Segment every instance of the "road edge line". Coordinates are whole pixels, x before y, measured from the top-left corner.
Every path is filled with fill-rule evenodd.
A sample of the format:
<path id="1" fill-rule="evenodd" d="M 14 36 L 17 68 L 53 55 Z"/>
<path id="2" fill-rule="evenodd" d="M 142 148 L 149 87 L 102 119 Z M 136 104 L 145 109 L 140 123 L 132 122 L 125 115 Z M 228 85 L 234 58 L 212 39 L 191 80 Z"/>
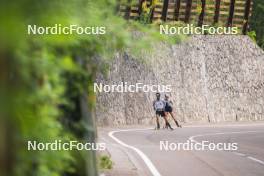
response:
<path id="1" fill-rule="evenodd" d="M 252 133 L 263 133 L 263 131 L 241 131 L 239 132 L 228 132 L 216 133 L 212 133 L 200 134 L 191 136 L 187 139 L 196 143 L 202 144 L 197 141 L 198 140 L 193 139 L 197 137 L 212 136 L 219 135 L 234 134 Z M 264 161 L 261 160 L 251 156 L 246 155 L 246 154 L 234 151 L 232 153 L 237 155 L 240 156 L 244 157 L 250 160 L 258 163 L 264 165 Z"/>
<path id="2" fill-rule="evenodd" d="M 150 130 L 148 129 L 138 129 L 134 130 L 132 129 L 130 130 L 120 130 L 110 131 L 108 134 L 108 136 L 112 138 L 115 141 L 121 145 L 127 148 L 134 150 L 141 158 L 147 166 L 150 171 L 151 172 L 153 176 L 161 176 L 161 175 L 157 169 L 151 161 L 142 151 L 137 148 L 127 144 L 120 140 L 116 137 L 115 138 L 114 134 L 120 132 L 134 131 L 145 130 Z"/>

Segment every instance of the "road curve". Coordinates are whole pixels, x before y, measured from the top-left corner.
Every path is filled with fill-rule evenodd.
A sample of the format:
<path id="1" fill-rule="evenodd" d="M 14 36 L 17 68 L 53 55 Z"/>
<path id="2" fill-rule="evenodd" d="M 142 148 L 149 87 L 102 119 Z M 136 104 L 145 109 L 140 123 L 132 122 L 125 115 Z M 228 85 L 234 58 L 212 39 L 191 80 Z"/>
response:
<path id="1" fill-rule="evenodd" d="M 175 129 L 174 131 L 165 130 L 141 129 L 117 130 L 109 132 L 109 136 L 119 145 L 127 149 L 136 159 L 145 170 L 144 175 L 163 176 L 172 176 L 176 175 L 187 176 L 195 175 L 208 176 L 221 176 L 225 175 L 232 176 L 263 176 L 264 172 L 264 124 L 249 124 L 247 125 L 224 125 L 211 127 L 209 126 L 195 126 Z M 196 143 L 201 143 L 204 141 L 208 141 L 215 144 L 222 143 L 238 143 L 238 150 L 234 151 L 212 151 L 206 150 L 202 151 L 192 150 L 160 150 L 160 141 L 166 141 L 169 143 L 183 143 L 188 140 L 191 140 Z"/>

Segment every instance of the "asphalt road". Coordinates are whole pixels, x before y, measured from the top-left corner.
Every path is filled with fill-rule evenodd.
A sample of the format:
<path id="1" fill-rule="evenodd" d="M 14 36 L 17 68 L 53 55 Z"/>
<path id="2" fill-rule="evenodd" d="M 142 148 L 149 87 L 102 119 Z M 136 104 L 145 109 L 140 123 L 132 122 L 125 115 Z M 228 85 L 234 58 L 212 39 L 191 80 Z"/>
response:
<path id="1" fill-rule="evenodd" d="M 142 176 L 154 175 L 155 176 L 210 176 L 264 176 L 264 124 L 243 124 L 241 125 L 228 125 L 206 126 L 193 126 L 178 128 L 172 131 L 164 129 L 159 130 L 139 128 L 141 129 L 110 130 L 108 134 L 109 140 L 111 139 L 113 143 L 127 150 L 130 156 L 133 156 L 133 162 Z M 201 151 L 195 150 L 172 150 L 160 150 L 160 141 L 166 141 L 171 144 L 172 143 L 183 143 L 188 140 L 193 140 L 191 142 L 200 144 L 204 141 L 208 141 L 215 144 L 222 143 L 237 143 L 238 149 L 234 151 L 222 151 L 216 150 L 212 151 L 206 150 Z"/>

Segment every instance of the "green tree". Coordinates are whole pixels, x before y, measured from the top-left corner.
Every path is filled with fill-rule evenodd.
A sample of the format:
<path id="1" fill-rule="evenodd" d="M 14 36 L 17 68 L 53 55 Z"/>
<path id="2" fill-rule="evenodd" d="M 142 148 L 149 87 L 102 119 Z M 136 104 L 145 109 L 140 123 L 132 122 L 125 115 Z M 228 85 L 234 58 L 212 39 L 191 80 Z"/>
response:
<path id="1" fill-rule="evenodd" d="M 264 20 L 263 16 L 264 12 L 264 1 L 262 0 L 253 0 L 253 8 L 252 15 L 250 21 L 250 28 L 251 30 L 256 32 L 256 39 L 258 44 L 263 48 L 264 48 Z"/>
<path id="2" fill-rule="evenodd" d="M 55 0 L 51 1 L 43 0 L 25 0 L 9 1 L 0 1 L 0 84 L 0 117 L 0 160 L 5 161 L 4 165 L 0 164 L 0 175 L 39 176 L 78 175 L 87 175 L 92 176 L 97 175 L 95 152 L 91 151 L 27 151 L 27 141 L 52 142 L 59 139 L 63 142 L 71 140 L 76 140 L 80 142 L 95 142 L 96 134 L 96 127 L 93 110 L 95 103 L 95 96 L 92 87 L 97 72 L 106 72 L 108 61 L 113 58 L 113 54 L 126 48 L 139 52 L 153 42 L 153 33 L 155 40 L 164 38 L 155 34 L 155 30 L 147 25 L 143 27 L 136 23 L 128 23 L 119 17 L 115 15 L 116 1 L 108 0 L 66 0 Z M 74 24 L 81 26 L 105 26 L 107 31 L 105 35 L 27 35 L 27 24 L 42 26 L 53 26 L 58 23 L 65 27 Z M 134 30 L 140 30 L 144 33 L 148 32 L 149 35 L 142 35 L 140 42 L 132 34 Z"/>

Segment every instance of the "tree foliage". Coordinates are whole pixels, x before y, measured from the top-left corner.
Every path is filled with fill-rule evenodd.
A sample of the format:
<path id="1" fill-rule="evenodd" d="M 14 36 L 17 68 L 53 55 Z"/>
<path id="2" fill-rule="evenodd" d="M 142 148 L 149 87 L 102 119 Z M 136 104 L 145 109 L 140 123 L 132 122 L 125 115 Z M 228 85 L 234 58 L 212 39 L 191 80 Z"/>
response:
<path id="1" fill-rule="evenodd" d="M 264 48 L 264 20 L 263 16 L 264 12 L 264 1 L 262 0 L 253 0 L 253 8 L 252 15 L 250 21 L 250 29 L 256 32 L 256 39 L 258 44 L 263 48 Z"/>
<path id="2" fill-rule="evenodd" d="M 94 175 L 86 167 L 94 158 L 94 153 L 73 151 L 27 151 L 27 141 L 50 142 L 57 140 L 66 141 L 73 140 L 89 142 L 94 142 L 96 133 L 95 126 L 92 122 L 92 111 L 95 104 L 95 96 L 91 88 L 97 72 L 106 72 L 108 59 L 113 58 L 113 54 L 126 48 L 139 52 L 143 50 L 156 39 L 164 39 L 160 35 L 156 35 L 155 31 L 150 27 L 134 23 L 128 23 L 119 17 L 115 15 L 116 3 L 111 0 L 66 0 L 55 0 L 51 1 L 43 0 L 27 0 L 7 1 L 0 1 L 0 68 L 1 76 L 0 95 L 1 99 L 0 104 L 1 127 L 0 146 L 0 158 L 4 160 L 6 165 L 1 170 L 0 175 L 39 176 L 76 175 Z M 57 23 L 66 26 L 73 24 L 81 26 L 106 26 L 107 33 L 103 35 L 27 35 L 27 24 L 42 26 L 52 26 Z M 150 35 L 142 35 L 140 42 L 132 34 L 134 30 L 140 30 Z"/>

